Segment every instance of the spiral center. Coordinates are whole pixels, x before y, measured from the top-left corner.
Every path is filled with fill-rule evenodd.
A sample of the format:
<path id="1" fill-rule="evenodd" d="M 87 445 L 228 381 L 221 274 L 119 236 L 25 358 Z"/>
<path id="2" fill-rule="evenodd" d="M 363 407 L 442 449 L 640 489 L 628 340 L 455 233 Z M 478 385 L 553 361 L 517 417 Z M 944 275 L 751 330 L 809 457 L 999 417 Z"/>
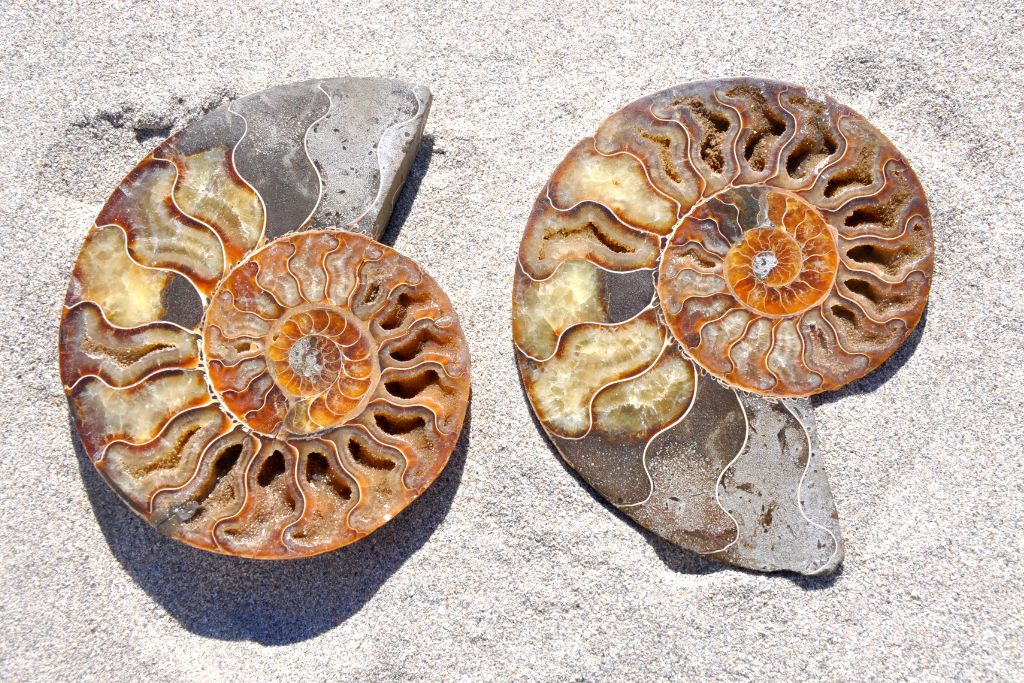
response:
<path id="1" fill-rule="evenodd" d="M 362 410 L 380 378 L 375 342 L 363 322 L 344 306 L 308 303 L 289 308 L 282 307 L 264 335 L 255 337 L 232 333 L 224 336 L 224 343 L 207 344 L 211 384 L 224 403 L 240 420 L 261 433 L 307 436 L 340 426 Z M 229 330 L 233 321 L 243 330 L 250 316 L 235 305 L 236 295 L 215 297 L 210 318 Z M 222 338 L 219 329 L 210 337 Z"/>
<path id="2" fill-rule="evenodd" d="M 288 365 L 297 376 L 307 380 L 315 380 L 323 375 L 326 369 L 325 361 L 330 351 L 337 349 L 331 341 L 320 335 L 309 335 L 298 339 L 291 348 L 288 355 Z"/>
<path id="3" fill-rule="evenodd" d="M 817 210 L 800 197 L 783 191 L 766 188 L 745 188 L 731 192 L 717 219 L 727 226 L 731 220 L 739 234 L 725 256 L 724 275 L 731 291 L 745 306 L 760 314 L 772 316 L 787 316 L 811 307 L 827 295 L 835 276 L 838 258 L 835 239 L 830 228 Z"/>
<path id="4" fill-rule="evenodd" d="M 764 281 L 772 271 L 779 263 L 777 258 L 773 252 L 767 251 L 757 253 L 754 257 L 752 263 L 752 271 L 757 279 Z"/>
<path id="5" fill-rule="evenodd" d="M 290 311 L 273 326 L 267 338 L 267 360 L 273 381 L 291 404 L 285 418 L 286 429 L 296 434 L 308 434 L 343 423 L 362 407 L 362 400 L 376 378 L 376 360 L 367 336 L 356 318 L 339 307 L 303 306 Z"/>

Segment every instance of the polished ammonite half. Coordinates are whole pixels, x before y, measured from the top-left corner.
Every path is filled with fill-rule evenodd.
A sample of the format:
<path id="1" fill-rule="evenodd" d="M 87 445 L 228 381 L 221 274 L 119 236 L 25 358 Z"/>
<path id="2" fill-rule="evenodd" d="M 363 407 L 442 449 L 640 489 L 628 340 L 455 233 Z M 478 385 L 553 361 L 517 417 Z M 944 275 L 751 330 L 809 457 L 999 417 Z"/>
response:
<path id="1" fill-rule="evenodd" d="M 827 481 L 814 454 L 813 419 L 808 405 L 787 400 L 841 387 L 875 369 L 905 341 L 924 311 L 933 269 L 930 217 L 923 190 L 906 160 L 881 133 L 851 109 L 795 85 L 743 78 L 684 84 L 641 99 L 617 112 L 567 154 L 537 198 L 521 243 L 514 286 L 513 335 L 524 384 L 535 413 L 567 462 L 603 495 L 642 524 L 688 548 L 752 568 L 824 572 L 838 565 L 842 550 Z"/>
<path id="2" fill-rule="evenodd" d="M 160 145 L 128 175 L 103 208 L 78 257 L 65 302 L 60 341 L 61 373 L 84 449 L 107 482 L 137 512 L 175 539 L 216 552 L 262 558 L 310 556 L 350 543 L 384 524 L 422 493 L 442 471 L 460 435 L 469 397 L 469 354 L 459 321 L 445 293 L 414 261 L 360 233 L 379 234 L 417 142 L 430 97 L 422 90 L 391 81 L 339 79 L 301 83 L 267 91 L 214 111 Z M 353 97 L 364 103 L 367 120 L 329 121 Z M 357 155 L 345 173 L 330 171 L 343 145 Z M 321 215 L 325 202 L 335 209 Z"/>

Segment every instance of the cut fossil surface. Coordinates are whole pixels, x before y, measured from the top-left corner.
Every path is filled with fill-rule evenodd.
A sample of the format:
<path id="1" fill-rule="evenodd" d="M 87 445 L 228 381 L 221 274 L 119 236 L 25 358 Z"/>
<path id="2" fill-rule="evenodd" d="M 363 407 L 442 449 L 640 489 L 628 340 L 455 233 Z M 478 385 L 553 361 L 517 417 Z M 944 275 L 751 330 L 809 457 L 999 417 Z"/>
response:
<path id="1" fill-rule="evenodd" d="M 444 291 L 412 260 L 377 242 L 417 149 L 430 102 L 427 89 L 381 79 L 329 79 L 282 86 L 241 99 L 209 113 L 160 145 L 131 171 L 104 206 L 78 257 L 66 298 L 60 334 L 61 373 L 82 445 L 105 480 L 133 509 L 171 537 L 208 550 L 261 559 L 313 555 L 348 544 L 381 526 L 421 494 L 444 468 L 461 432 L 470 390 L 469 352 L 457 317 Z"/>
<path id="2" fill-rule="evenodd" d="M 816 446 L 814 420 L 806 396 L 843 386 L 876 368 L 905 340 L 923 314 L 934 266 L 930 217 L 923 190 L 906 160 L 880 132 L 849 108 L 790 84 L 743 78 L 680 85 L 636 101 L 615 114 L 568 153 L 536 200 L 520 246 L 513 295 L 513 335 L 523 382 L 534 411 L 566 462 L 605 498 L 643 526 L 681 546 L 733 564 L 762 571 L 831 572 L 843 561 L 838 518 Z"/>

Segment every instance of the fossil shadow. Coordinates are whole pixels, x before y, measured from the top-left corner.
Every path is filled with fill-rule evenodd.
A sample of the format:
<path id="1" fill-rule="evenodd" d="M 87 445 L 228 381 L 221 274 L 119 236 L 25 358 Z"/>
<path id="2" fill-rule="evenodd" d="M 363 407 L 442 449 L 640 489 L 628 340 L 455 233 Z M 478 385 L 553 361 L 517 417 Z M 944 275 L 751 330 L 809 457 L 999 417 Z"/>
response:
<path id="1" fill-rule="evenodd" d="M 110 550 L 136 583 L 187 629 L 199 635 L 226 640 L 250 640 L 266 645 L 283 645 L 302 641 L 335 627 L 359 611 L 383 585 L 428 539 L 447 515 L 462 476 L 470 440 L 471 407 L 468 407 L 463 431 L 444 471 L 422 496 L 377 531 L 351 545 L 317 557 L 284 561 L 253 560 L 224 556 L 194 548 L 164 536 L 128 508 L 102 480 L 71 427 L 80 473 L 90 502 Z"/>
<path id="2" fill-rule="evenodd" d="M 927 323 L 928 306 L 926 305 L 919 322 L 915 328 L 899 348 L 883 364 L 860 379 L 840 389 L 812 396 L 810 400 L 815 407 L 832 403 L 849 396 L 872 393 L 888 381 L 905 365 L 915 352 L 924 334 Z"/>
<path id="3" fill-rule="evenodd" d="M 414 200 L 430 165 L 433 156 L 434 142 L 434 135 L 424 134 L 421 139 L 421 143 L 404 183 L 397 197 L 387 226 L 379 241 L 384 244 L 393 247 L 398 234 L 404 225 L 411 212 Z"/>

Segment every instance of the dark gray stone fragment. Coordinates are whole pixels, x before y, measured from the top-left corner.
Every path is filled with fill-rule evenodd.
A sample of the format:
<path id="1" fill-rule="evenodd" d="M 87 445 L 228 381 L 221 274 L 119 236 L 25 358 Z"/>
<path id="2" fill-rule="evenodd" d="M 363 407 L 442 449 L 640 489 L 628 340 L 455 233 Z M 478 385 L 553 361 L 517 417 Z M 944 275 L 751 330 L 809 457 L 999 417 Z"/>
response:
<path id="1" fill-rule="evenodd" d="M 686 415 L 678 422 L 653 438 L 648 449 L 646 462 L 653 488 L 644 504 L 624 508 L 624 512 L 652 531 L 683 547 L 702 553 L 712 553 L 725 547 L 735 538 L 735 525 L 716 500 L 716 487 L 721 474 L 743 446 L 745 431 L 743 416 L 733 391 L 719 384 L 704 373 L 698 372 L 693 403 Z"/>
<path id="2" fill-rule="evenodd" d="M 306 151 L 305 142 L 307 130 L 329 110 L 330 99 L 318 86 L 320 81 L 307 81 L 269 89 L 240 99 L 230 105 L 230 110 L 241 116 L 247 125 L 245 135 L 234 150 L 234 161 L 237 171 L 262 197 L 266 210 L 266 238 L 271 240 L 305 225 L 318 206 L 321 192 L 319 176 Z"/>
<path id="3" fill-rule="evenodd" d="M 160 319 L 173 323 L 190 330 L 197 330 L 204 315 L 204 303 L 203 299 L 190 280 L 181 274 L 171 273 L 172 277 L 161 294 L 164 311 Z"/>
<path id="4" fill-rule="evenodd" d="M 601 269 L 601 284 L 604 306 L 608 318 L 607 322 L 618 323 L 632 318 L 651 305 L 655 292 L 653 269 L 645 269 L 620 273 Z"/>
<path id="5" fill-rule="evenodd" d="M 232 150 L 246 132 L 246 124 L 243 118 L 229 111 L 229 105 L 226 104 L 213 110 L 178 133 L 167 140 L 165 144 L 173 148 L 181 155 L 186 156 L 221 146 Z"/>
<path id="6" fill-rule="evenodd" d="M 398 194 L 416 154 L 432 98 L 428 89 L 389 79 L 337 78 L 309 81 L 273 88 L 235 101 L 229 109 L 244 120 L 245 133 L 235 148 L 234 161 L 238 173 L 257 190 L 266 205 L 266 236 L 269 240 L 294 230 L 340 227 L 378 239 L 385 229 Z"/>

